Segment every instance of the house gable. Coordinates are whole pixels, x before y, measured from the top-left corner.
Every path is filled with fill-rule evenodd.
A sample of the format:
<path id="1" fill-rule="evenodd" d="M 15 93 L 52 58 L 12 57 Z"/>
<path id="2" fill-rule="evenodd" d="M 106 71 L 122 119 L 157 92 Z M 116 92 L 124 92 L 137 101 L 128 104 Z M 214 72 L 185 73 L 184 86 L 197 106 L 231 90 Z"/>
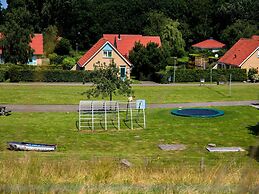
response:
<path id="1" fill-rule="evenodd" d="M 240 64 L 240 67 L 243 68 L 247 69 L 254 68 L 258 70 L 259 70 L 259 47 L 258 47 Z"/>
<path id="2" fill-rule="evenodd" d="M 161 46 L 161 41 L 159 36 L 144 36 L 140 35 L 124 34 L 103 34 L 103 38 L 104 38 L 110 42 L 124 57 L 128 57 L 129 56 L 129 52 L 134 48 L 136 42 L 139 42 L 145 46 L 149 43 L 152 42 L 158 44 L 158 46 Z M 116 44 L 115 46 L 115 42 L 116 40 Z"/>
<path id="3" fill-rule="evenodd" d="M 259 46 L 259 40 L 241 38 L 238 42 L 233 45 L 219 60 L 218 62 L 224 64 L 240 67 L 249 59 L 253 52 L 257 51 L 256 50 Z"/>
<path id="4" fill-rule="evenodd" d="M 126 66 L 131 67 L 131 63 L 123 56 L 121 54 L 110 42 L 103 38 L 101 38 L 92 48 L 88 50 L 82 58 L 81 57 L 77 63 L 80 67 L 85 67 L 86 70 L 92 70 L 94 69 L 94 65 L 99 62 L 108 64 L 112 62 L 113 61 L 115 62 L 117 66 L 123 64 Z M 104 53 L 107 51 L 111 51 L 112 54 L 110 56 L 109 53 Z"/>

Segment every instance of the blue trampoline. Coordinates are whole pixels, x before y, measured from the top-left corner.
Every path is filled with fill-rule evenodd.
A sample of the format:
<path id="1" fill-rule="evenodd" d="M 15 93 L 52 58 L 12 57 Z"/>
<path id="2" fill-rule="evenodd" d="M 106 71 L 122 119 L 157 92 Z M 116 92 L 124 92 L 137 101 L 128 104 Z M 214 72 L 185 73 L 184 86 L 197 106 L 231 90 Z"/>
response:
<path id="1" fill-rule="evenodd" d="M 187 108 L 183 109 L 180 109 L 172 110 L 171 113 L 172 114 L 179 116 L 191 117 L 195 117 L 208 118 L 216 117 L 224 115 L 224 111 L 215 109 L 207 108 Z"/>

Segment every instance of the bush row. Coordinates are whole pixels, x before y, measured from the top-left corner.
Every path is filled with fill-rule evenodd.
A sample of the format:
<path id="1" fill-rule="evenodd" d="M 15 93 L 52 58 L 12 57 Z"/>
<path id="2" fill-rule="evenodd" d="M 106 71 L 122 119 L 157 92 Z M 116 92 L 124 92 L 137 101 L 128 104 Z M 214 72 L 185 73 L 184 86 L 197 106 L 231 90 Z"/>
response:
<path id="1" fill-rule="evenodd" d="M 246 81 L 247 79 L 247 74 L 245 69 L 219 69 L 207 70 L 187 69 L 180 69 L 175 71 L 175 81 L 178 82 L 199 82 L 201 78 L 202 79 L 205 79 L 206 82 L 208 82 L 212 79 L 213 82 L 225 82 L 229 80 L 230 75 L 231 73 L 231 80 L 234 81 Z M 170 71 L 158 72 L 153 76 L 153 80 L 156 82 L 161 83 L 165 83 L 172 82 L 173 80 L 173 74 L 174 74 L 173 70 L 168 70 Z"/>
<path id="2" fill-rule="evenodd" d="M 10 69 L 9 74 L 10 82 L 18 82 L 22 81 L 29 82 L 88 82 L 91 75 L 88 71 L 79 71 L 59 70 L 36 70 L 38 71 L 32 70 L 22 70 Z"/>

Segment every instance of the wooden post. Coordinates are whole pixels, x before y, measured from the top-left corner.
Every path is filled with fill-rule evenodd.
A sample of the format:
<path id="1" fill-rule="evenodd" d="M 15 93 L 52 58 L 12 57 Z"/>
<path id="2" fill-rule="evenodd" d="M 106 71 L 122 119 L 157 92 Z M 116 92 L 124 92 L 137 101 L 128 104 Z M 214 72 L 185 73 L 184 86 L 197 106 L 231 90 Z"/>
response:
<path id="1" fill-rule="evenodd" d="M 204 157 L 202 157 L 200 163 L 200 172 L 203 172 L 204 170 Z"/>

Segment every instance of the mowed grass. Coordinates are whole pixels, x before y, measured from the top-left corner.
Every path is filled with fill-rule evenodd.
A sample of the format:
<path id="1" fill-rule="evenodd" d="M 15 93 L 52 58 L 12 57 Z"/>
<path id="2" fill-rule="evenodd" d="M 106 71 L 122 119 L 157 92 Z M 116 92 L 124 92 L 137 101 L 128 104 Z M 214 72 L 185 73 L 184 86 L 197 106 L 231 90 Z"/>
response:
<path id="1" fill-rule="evenodd" d="M 259 99 L 259 85 L 232 85 L 232 91 L 230 96 L 228 85 L 223 85 L 215 86 L 217 85 L 199 86 L 197 83 L 197 86 L 155 86 L 151 87 L 134 86 L 133 89 L 134 90 L 136 99 L 145 99 L 149 103 L 170 103 L 193 102 L 201 102 L 222 101 L 257 100 Z M 0 90 L 2 95 L 0 95 L 0 104 L 77 104 L 81 100 L 87 100 L 86 95 L 81 94 L 91 87 L 83 86 L 59 86 L 27 85 L 0 85 Z M 114 96 L 114 100 L 122 100 L 126 101 L 128 97 L 122 96 Z"/>
<path id="2" fill-rule="evenodd" d="M 169 109 L 147 109 L 147 129 L 139 129 L 133 130 L 127 129 L 89 132 L 91 131 L 78 131 L 76 127 L 77 113 L 12 113 L 12 115 L 0 118 L 0 183 L 1 181 L 0 192 L 7 193 L 130 193 L 257 193 L 259 181 L 258 175 L 259 171 L 258 162 L 249 156 L 248 147 L 258 145 L 258 139 L 254 133 L 259 119 L 259 111 L 251 107 L 242 106 L 238 107 L 219 107 L 226 112 L 224 116 L 207 119 L 172 116 Z M 7 141 L 26 141 L 38 143 L 56 143 L 58 147 L 57 151 L 48 153 L 34 152 L 17 152 L 7 150 L 6 145 Z M 209 153 L 205 148 L 208 143 L 214 143 L 218 146 L 240 146 L 248 151 L 235 153 Z M 171 144 L 173 143 L 185 144 L 188 149 L 181 151 L 163 151 L 158 148 L 158 144 Z M 130 169 L 121 165 L 119 160 L 123 158 L 129 160 L 133 165 Z M 204 167 L 200 165 L 203 157 Z"/>
<path id="3" fill-rule="evenodd" d="M 205 148 L 208 143 L 214 143 L 218 146 L 240 146 L 246 149 L 248 147 L 256 144 L 256 136 L 250 133 L 249 127 L 255 126 L 259 119 L 259 115 L 258 110 L 250 107 L 223 107 L 219 109 L 225 110 L 225 115 L 220 117 L 207 119 L 192 118 L 180 117 L 171 115 L 169 109 L 147 109 L 147 129 L 140 129 L 132 130 L 128 129 L 114 130 L 116 129 L 106 131 L 100 130 L 93 132 L 86 130 L 79 132 L 76 127 L 76 122 L 78 118 L 76 113 L 14 113 L 10 116 L 4 117 L 0 117 L 0 151 L 15 154 L 18 152 L 11 152 L 6 150 L 6 142 L 11 141 L 19 141 L 56 144 L 58 145 L 58 151 L 54 153 L 44 153 L 39 155 L 56 156 L 60 156 L 79 155 L 83 160 L 94 156 L 101 157 L 125 157 L 130 159 L 157 158 L 164 158 L 164 162 L 171 161 L 181 161 L 187 158 L 185 162 L 199 160 L 203 157 L 214 160 L 219 159 L 238 158 L 248 159 L 247 153 L 221 154 L 208 153 Z M 185 144 L 188 148 L 184 151 L 178 152 L 165 152 L 158 149 L 158 144 L 172 144 L 175 143 Z"/>

